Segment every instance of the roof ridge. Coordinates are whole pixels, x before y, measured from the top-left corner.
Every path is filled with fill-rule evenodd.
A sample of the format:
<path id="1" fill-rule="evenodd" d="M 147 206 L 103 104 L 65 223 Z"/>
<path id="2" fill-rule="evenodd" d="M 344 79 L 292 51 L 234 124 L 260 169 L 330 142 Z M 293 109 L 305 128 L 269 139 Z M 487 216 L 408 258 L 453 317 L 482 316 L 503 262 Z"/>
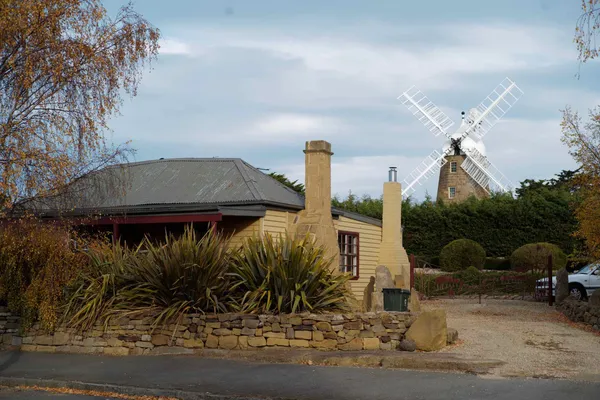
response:
<path id="1" fill-rule="evenodd" d="M 279 181 L 268 174 L 267 174 L 243 160 L 240 161 L 243 163 L 249 168 L 257 172 L 262 174 L 273 181 L 275 184 L 291 193 L 292 193 L 298 196 L 303 200 L 304 200 L 305 196 L 302 194 L 285 185 Z"/>
<path id="2" fill-rule="evenodd" d="M 158 159 L 146 160 L 131 162 L 126 162 L 115 164 L 108 166 L 108 168 L 122 166 L 134 166 L 151 164 L 156 163 L 181 162 L 233 162 L 237 160 L 244 161 L 240 158 L 232 157 L 231 158 L 211 157 L 188 157 L 186 158 L 166 158 Z"/>
<path id="3" fill-rule="evenodd" d="M 244 162 L 240 159 L 232 161 L 242 176 L 245 183 L 252 194 L 257 200 L 266 200 L 265 196 L 259 188 L 254 179 L 253 180 L 243 166 Z"/>

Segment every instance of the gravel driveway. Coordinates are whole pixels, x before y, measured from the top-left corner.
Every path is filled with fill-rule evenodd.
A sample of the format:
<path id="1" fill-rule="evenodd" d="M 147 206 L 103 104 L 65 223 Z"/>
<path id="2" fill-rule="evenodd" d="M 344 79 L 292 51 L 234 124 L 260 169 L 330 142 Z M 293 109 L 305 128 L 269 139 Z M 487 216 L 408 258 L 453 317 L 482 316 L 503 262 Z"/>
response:
<path id="1" fill-rule="evenodd" d="M 448 326 L 459 330 L 459 342 L 455 345 L 447 347 L 440 351 L 472 356 L 477 356 L 504 361 L 507 363 L 496 369 L 492 375 L 507 377 L 550 377 L 600 381 L 600 335 L 586 331 L 569 322 L 553 308 L 544 303 L 513 300 L 498 300 L 484 299 L 480 305 L 477 299 L 445 299 L 422 301 L 423 309 L 445 308 L 447 312 Z"/>

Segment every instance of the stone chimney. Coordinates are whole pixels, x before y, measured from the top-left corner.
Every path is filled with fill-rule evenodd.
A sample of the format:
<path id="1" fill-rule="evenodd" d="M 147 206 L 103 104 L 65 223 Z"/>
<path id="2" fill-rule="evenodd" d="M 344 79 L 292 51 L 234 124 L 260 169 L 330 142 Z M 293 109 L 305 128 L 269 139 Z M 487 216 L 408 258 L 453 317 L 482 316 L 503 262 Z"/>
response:
<path id="1" fill-rule="evenodd" d="M 397 174 L 396 167 L 391 167 L 389 173 L 389 181 L 384 183 L 383 194 L 383 215 L 382 240 L 380 248 L 379 261 L 378 265 L 384 265 L 389 269 L 396 283 L 396 287 L 410 289 L 410 266 L 407 254 L 403 246 L 401 220 L 402 194 L 401 184 L 397 180 Z"/>
<path id="2" fill-rule="evenodd" d="M 320 140 L 306 142 L 304 153 L 305 153 L 305 209 L 299 212 L 295 223 L 297 235 L 303 236 L 309 233 L 317 243 L 325 248 L 327 257 L 333 257 L 332 269 L 339 272 L 339 250 L 336 231 L 331 214 L 331 155 L 331 144 L 326 141 Z"/>

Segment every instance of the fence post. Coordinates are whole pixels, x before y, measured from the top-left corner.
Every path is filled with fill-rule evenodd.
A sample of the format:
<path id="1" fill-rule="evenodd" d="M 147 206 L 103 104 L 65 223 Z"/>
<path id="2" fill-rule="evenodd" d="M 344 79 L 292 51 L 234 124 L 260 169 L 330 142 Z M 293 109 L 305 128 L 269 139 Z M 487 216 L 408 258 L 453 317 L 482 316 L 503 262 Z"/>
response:
<path id="1" fill-rule="evenodd" d="M 416 266 L 416 260 L 414 254 L 411 254 L 410 257 L 410 288 L 409 288 L 411 291 L 414 287 L 414 276 L 415 272 L 414 270 Z"/>
<path id="2" fill-rule="evenodd" d="M 549 306 L 553 306 L 552 289 L 552 269 L 553 265 L 552 254 L 550 254 L 548 258 L 548 265 L 547 269 L 548 277 L 548 298 Z"/>

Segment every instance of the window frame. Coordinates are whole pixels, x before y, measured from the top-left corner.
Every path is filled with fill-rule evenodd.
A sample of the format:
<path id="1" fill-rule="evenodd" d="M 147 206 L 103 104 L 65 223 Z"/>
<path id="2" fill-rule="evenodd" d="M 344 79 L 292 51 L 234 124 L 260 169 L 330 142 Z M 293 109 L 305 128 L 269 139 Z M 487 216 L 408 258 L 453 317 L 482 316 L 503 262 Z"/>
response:
<path id="1" fill-rule="evenodd" d="M 457 173 L 457 170 L 458 166 L 456 161 L 451 161 L 450 164 L 450 173 Z"/>
<path id="2" fill-rule="evenodd" d="M 349 274 L 352 276 L 349 280 L 358 280 L 360 276 L 360 236 L 359 232 L 355 232 L 339 230 L 337 233 L 338 248 L 340 252 L 340 263 L 337 270 L 344 274 Z M 356 239 L 356 254 L 348 254 L 342 253 L 340 238 L 342 237 L 342 235 L 350 236 Z M 351 270 L 347 271 L 348 264 L 344 263 L 345 270 L 341 269 L 344 257 L 356 257 L 356 274 L 354 275 Z"/>
<path id="3" fill-rule="evenodd" d="M 456 196 L 456 187 L 448 187 L 448 198 L 450 199 L 454 199 Z M 452 189 L 454 189 L 454 194 L 452 194 Z"/>

